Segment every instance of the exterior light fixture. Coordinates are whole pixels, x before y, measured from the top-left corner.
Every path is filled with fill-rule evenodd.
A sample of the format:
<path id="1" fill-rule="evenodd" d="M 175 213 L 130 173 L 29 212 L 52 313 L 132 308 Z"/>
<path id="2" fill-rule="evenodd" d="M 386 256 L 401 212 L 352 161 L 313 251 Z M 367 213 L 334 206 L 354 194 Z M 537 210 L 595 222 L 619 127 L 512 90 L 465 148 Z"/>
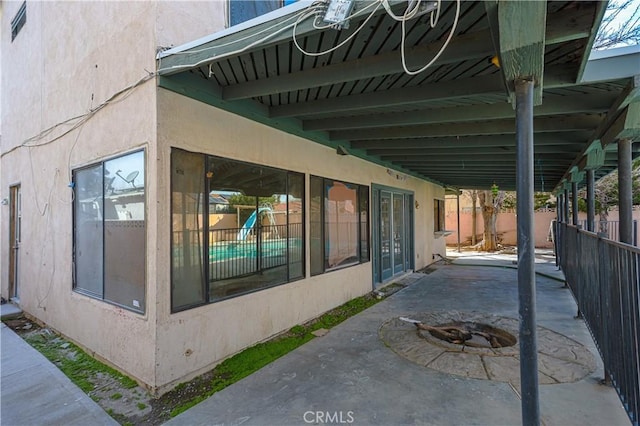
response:
<path id="1" fill-rule="evenodd" d="M 353 7 L 354 0 L 329 0 L 323 21 L 338 30 L 349 27 L 349 22 L 348 18 Z"/>

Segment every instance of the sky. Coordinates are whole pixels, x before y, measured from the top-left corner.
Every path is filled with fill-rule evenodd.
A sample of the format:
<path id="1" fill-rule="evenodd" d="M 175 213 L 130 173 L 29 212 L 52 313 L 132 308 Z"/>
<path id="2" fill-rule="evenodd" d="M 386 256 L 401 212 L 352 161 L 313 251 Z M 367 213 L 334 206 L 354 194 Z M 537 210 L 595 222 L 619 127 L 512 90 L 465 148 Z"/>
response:
<path id="1" fill-rule="evenodd" d="M 636 20 L 640 14 L 640 0 L 631 0 L 631 4 L 617 16 L 615 20 L 611 23 L 610 27 L 614 28 L 619 27 L 634 17 Z M 621 3 L 625 0 L 613 0 L 618 3 Z M 604 18 L 611 12 L 607 11 Z M 617 47 L 628 45 L 629 44 L 622 44 Z"/>

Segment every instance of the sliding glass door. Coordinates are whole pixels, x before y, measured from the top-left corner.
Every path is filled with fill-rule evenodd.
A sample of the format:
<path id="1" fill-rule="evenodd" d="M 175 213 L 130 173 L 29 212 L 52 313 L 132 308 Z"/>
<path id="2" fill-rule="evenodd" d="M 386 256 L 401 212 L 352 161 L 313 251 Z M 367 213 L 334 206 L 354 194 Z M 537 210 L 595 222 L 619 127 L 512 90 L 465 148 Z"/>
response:
<path id="1" fill-rule="evenodd" d="M 404 191 L 391 188 L 374 186 L 373 193 L 374 204 L 373 209 L 374 222 L 376 225 L 374 229 L 374 283 L 381 283 L 397 274 L 410 270 L 413 264 L 413 216 L 412 212 L 413 194 Z"/>

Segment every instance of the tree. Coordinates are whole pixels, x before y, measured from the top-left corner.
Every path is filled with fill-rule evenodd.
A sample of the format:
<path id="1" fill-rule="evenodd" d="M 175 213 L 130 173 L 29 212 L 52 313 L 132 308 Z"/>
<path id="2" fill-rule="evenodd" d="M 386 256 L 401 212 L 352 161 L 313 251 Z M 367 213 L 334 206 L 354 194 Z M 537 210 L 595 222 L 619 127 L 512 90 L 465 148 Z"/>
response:
<path id="1" fill-rule="evenodd" d="M 478 197 L 480 201 L 484 225 L 483 240 L 478 244 L 483 251 L 493 251 L 497 250 L 497 231 L 496 226 L 497 214 L 501 209 L 505 199 L 506 195 L 505 191 L 500 191 L 496 185 L 493 185 L 491 190 L 478 191 Z"/>
<path id="2" fill-rule="evenodd" d="M 546 192 L 534 192 L 534 210 L 544 209 L 549 208 L 556 208 L 556 200 L 552 193 Z"/>
<path id="3" fill-rule="evenodd" d="M 606 11 L 593 45 L 593 49 L 604 49 L 618 46 L 640 44 L 640 3 L 636 0 L 612 0 L 608 3 Z"/>

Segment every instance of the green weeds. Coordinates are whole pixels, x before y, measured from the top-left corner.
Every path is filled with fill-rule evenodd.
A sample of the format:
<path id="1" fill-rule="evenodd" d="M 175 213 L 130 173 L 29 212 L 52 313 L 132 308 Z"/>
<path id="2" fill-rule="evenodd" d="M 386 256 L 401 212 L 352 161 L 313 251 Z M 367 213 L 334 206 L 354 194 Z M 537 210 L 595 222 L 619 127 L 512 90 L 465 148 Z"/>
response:
<path id="1" fill-rule="evenodd" d="M 339 324 L 348 318 L 374 305 L 380 301 L 371 295 L 365 295 L 352 300 L 303 325 L 297 325 L 291 328 L 288 333 L 274 338 L 266 342 L 252 346 L 220 363 L 213 371 L 202 376 L 204 383 L 194 383 L 197 379 L 189 384 L 181 383 L 172 392 L 183 392 L 188 391 L 190 387 L 197 388 L 199 392 L 193 392 L 193 397 L 188 399 L 182 404 L 175 407 L 171 410 L 170 416 L 174 417 L 192 407 L 217 392 L 251 374 L 314 338 L 312 332 L 323 328 L 329 329 Z"/>

